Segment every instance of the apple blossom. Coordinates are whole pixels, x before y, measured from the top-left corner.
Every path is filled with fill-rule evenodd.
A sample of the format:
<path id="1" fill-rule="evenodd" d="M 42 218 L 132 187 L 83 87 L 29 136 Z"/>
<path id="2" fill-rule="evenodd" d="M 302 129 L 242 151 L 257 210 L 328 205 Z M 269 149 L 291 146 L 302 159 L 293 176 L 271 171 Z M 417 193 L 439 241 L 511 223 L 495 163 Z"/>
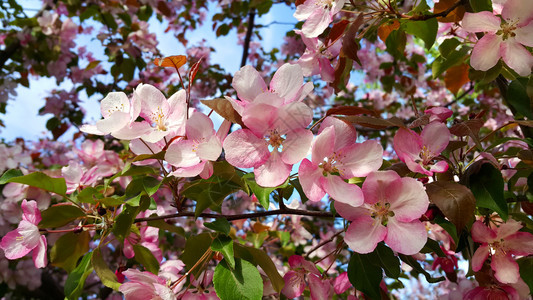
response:
<path id="1" fill-rule="evenodd" d="M 518 230 L 523 227 L 520 223 L 510 218 L 507 222 L 494 229 L 487 227 L 480 221 L 473 222 L 472 231 L 472 239 L 476 242 L 481 243 L 481 246 L 477 249 L 472 258 L 472 269 L 477 272 L 482 268 L 483 264 L 488 257 L 491 256 L 491 267 L 497 280 L 504 284 L 511 283 L 516 283 L 520 277 L 518 265 L 512 255 L 528 255 L 533 254 L 533 234 L 526 232 L 519 232 Z"/>
<path id="2" fill-rule="evenodd" d="M 383 148 L 377 141 L 366 141 L 362 143 L 356 143 L 356 131 L 354 127 L 334 117 L 327 117 L 321 125 L 320 131 L 312 147 L 312 160 L 304 159 L 299 167 L 299 180 L 306 195 L 310 201 L 320 201 L 327 192 L 335 200 L 357 207 L 363 203 L 363 194 L 359 186 L 343 181 L 354 177 L 363 177 L 374 171 L 378 170 L 382 163 Z"/>
<path id="3" fill-rule="evenodd" d="M 322 79 L 326 82 L 333 82 L 335 78 L 334 72 L 335 72 L 330 60 L 339 55 L 342 45 L 339 40 L 332 44 L 325 44 L 317 38 L 308 38 L 303 34 L 301 30 L 295 30 L 296 33 L 300 35 L 307 48 L 306 49 L 304 54 L 298 59 L 297 63 L 302 67 L 303 75 L 306 76 L 310 76 L 320 74 Z"/>
<path id="4" fill-rule="evenodd" d="M 41 220 L 41 214 L 35 201 L 28 201 L 24 199 L 21 205 L 23 211 L 22 220 L 19 224 L 17 229 L 6 234 L 2 239 L 0 243 L 0 247 L 4 252 L 6 258 L 11 260 L 21 258 L 33 250 L 32 257 L 36 268 L 44 268 L 47 264 L 47 257 L 46 253 L 47 249 L 47 241 L 45 236 L 41 235 L 37 226 Z"/>
<path id="5" fill-rule="evenodd" d="M 463 30 L 470 32 L 485 32 L 485 34 L 477 43 L 474 47 L 470 60 L 472 67 L 478 70 L 486 71 L 495 66 L 499 59 L 502 57 L 504 62 L 521 76 L 528 76 L 531 72 L 533 65 L 533 55 L 523 46 L 532 47 L 533 45 L 533 6 L 530 0 L 507 0 L 504 5 L 501 14 L 501 18 L 488 11 L 484 11 L 476 13 L 465 13 L 462 22 Z"/>
<path id="6" fill-rule="evenodd" d="M 125 300 L 142 300 L 149 299 L 172 300 L 176 299 L 176 295 L 174 293 L 169 287 L 166 280 L 147 271 L 142 272 L 135 269 L 128 269 L 122 273 L 130 280 L 120 286 L 119 291 L 124 294 Z"/>
<path id="7" fill-rule="evenodd" d="M 302 4 L 298 5 L 294 17 L 299 21 L 305 21 L 302 27 L 302 31 L 305 36 L 311 38 L 319 36 L 329 25 L 332 21 L 334 15 L 341 11 L 346 1 L 347 0 L 307 0 Z"/>
<path id="8" fill-rule="evenodd" d="M 346 232 L 344 240 L 353 251 L 360 253 L 371 253 L 380 241 L 384 241 L 391 249 L 402 254 L 411 255 L 418 253 L 426 243 L 427 237 L 426 228 L 419 218 L 427 209 L 429 202 L 428 197 L 422 184 L 413 178 L 403 178 L 393 171 L 377 171 L 369 174 L 362 186 L 365 202 L 361 207 L 356 207 L 340 202 L 335 202 L 336 211 L 346 219 L 352 221 Z"/>
<path id="9" fill-rule="evenodd" d="M 397 132 L 394 138 L 394 148 L 400 159 L 404 162 L 411 171 L 431 176 L 435 172 L 439 173 L 444 172 L 448 169 L 448 165 L 446 161 L 440 161 L 434 164 L 433 163 L 434 158 L 440 154 L 445 149 L 449 142 L 450 138 L 450 133 L 446 125 L 439 122 L 432 122 L 424 127 L 420 135 L 410 129 L 400 128 Z"/>
<path id="10" fill-rule="evenodd" d="M 305 280 L 305 275 L 313 276 L 320 276 L 320 273 L 316 267 L 312 262 L 305 260 L 302 256 L 296 255 L 292 255 L 289 259 L 289 265 L 291 270 L 286 273 L 283 278 L 285 282 L 285 284 L 281 292 L 288 298 L 294 298 L 298 297 L 302 294 L 304 290 L 306 285 Z"/>

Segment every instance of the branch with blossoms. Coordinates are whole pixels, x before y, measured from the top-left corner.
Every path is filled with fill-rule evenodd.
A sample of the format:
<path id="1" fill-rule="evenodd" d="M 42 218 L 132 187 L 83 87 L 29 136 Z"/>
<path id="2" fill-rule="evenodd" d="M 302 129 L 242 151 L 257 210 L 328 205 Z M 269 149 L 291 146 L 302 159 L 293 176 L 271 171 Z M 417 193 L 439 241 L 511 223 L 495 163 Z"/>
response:
<path id="1" fill-rule="evenodd" d="M 15 281 L 2 277 L 15 297 L 20 297 L 21 271 L 46 269 L 63 284 L 66 299 L 120 297 L 128 299 L 260 299 L 267 297 L 338 299 L 428 296 L 470 299 L 501 297 L 528 299 L 533 289 L 533 207 L 533 157 L 531 91 L 533 6 L 524 0 L 508 0 L 499 6 L 488 2 L 440 0 L 431 7 L 427 2 L 383 1 L 299 0 L 293 14 L 303 24 L 287 35 L 282 54 L 257 48 L 254 18 L 270 11 L 273 1 L 221 1 L 221 13 L 213 16 L 215 33 L 222 36 L 248 16 L 243 45 L 243 66 L 228 79 L 212 78 L 206 46 L 178 55 L 148 60 L 148 67 L 178 75 L 169 86 L 149 75 L 128 83 L 129 88 L 107 92 L 100 103 L 102 119 L 79 127 L 86 137 L 68 145 L 45 140 L 29 145 L 23 139 L 8 145 L 0 144 L 2 184 L 0 262 L 18 266 L 5 269 Z M 144 69 L 130 43 L 148 46 L 154 43 L 140 21 L 135 26 L 140 32 L 129 32 L 132 23 L 152 15 L 128 2 L 130 14 L 117 14 L 124 24 L 114 21 L 114 11 L 104 7 L 83 7 L 84 18 L 100 14 L 107 28 L 99 37 L 110 42 L 127 33 L 114 55 L 128 51 L 109 70 L 117 83 L 129 76 L 123 61 Z M 33 37 L 67 41 L 75 36 L 70 18 L 60 18 L 53 11 L 42 14 Z M 195 21 L 194 9 L 160 1 L 156 10 L 160 16 Z M 404 277 L 416 282 L 420 275 L 428 282 L 409 289 Z M 354 87 L 354 70 L 363 80 Z M 57 91 L 55 103 L 68 96 Z M 65 4 L 64 11 L 79 11 L 70 4 Z"/>

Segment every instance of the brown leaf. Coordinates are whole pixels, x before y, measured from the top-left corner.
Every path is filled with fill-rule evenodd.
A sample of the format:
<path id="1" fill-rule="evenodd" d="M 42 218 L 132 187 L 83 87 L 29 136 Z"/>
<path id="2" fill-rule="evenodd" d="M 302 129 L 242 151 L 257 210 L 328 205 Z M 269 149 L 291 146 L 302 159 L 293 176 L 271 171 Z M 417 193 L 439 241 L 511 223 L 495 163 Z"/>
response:
<path id="1" fill-rule="evenodd" d="M 396 172 L 400 177 L 404 177 L 408 175 L 411 171 L 407 166 L 405 163 L 401 162 L 400 163 L 396 163 L 386 168 L 386 170 L 391 170 Z"/>
<path id="2" fill-rule="evenodd" d="M 370 114 L 375 116 L 379 116 L 378 115 L 375 111 L 360 107 L 352 106 L 336 106 L 338 107 L 333 107 L 326 112 L 326 116 L 335 115 L 351 115 Z"/>
<path id="3" fill-rule="evenodd" d="M 472 192 L 467 187 L 455 182 L 443 181 L 436 181 L 438 182 L 433 182 L 426 185 L 426 191 L 429 197 L 430 202 L 436 205 L 442 212 L 456 227 L 459 233 L 466 225 L 474 216 L 475 204 L 476 200 Z"/>
<path id="4" fill-rule="evenodd" d="M 225 119 L 233 123 L 241 125 L 241 127 L 246 128 L 246 126 L 242 123 L 242 119 L 240 115 L 235 110 L 231 104 L 227 99 L 221 98 L 210 100 L 201 100 L 202 103 L 212 109 Z"/>
<path id="5" fill-rule="evenodd" d="M 332 44 L 340 38 L 344 32 L 347 26 L 350 22 L 348 20 L 344 19 L 334 24 L 329 33 L 326 39 L 326 43 L 324 44 L 328 45 Z"/>
<path id="6" fill-rule="evenodd" d="M 458 137 L 469 136 L 474 140 L 477 146 L 481 148 L 478 136 L 480 130 L 484 123 L 482 119 L 471 119 L 462 122 L 455 125 L 450 128 L 450 133 Z"/>
<path id="7" fill-rule="evenodd" d="M 517 123 L 517 124 L 529 127 L 533 127 L 533 120 L 514 120 L 513 122 Z"/>
<path id="8" fill-rule="evenodd" d="M 404 128 L 405 126 L 402 120 L 396 117 L 393 117 L 389 119 L 382 119 L 373 117 L 365 116 L 349 116 L 341 118 L 349 122 L 357 124 L 365 127 L 377 129 L 384 129 L 392 127 L 400 127 Z"/>
<path id="9" fill-rule="evenodd" d="M 194 79 L 199 69 L 200 63 L 201 65 L 202 58 L 200 58 L 197 62 L 193 64 L 189 72 L 189 82 L 193 82 Z"/>
<path id="10" fill-rule="evenodd" d="M 410 128 L 414 128 L 422 126 L 429 124 L 429 122 L 431 115 L 427 114 L 426 114 L 424 115 L 423 115 L 414 120 L 408 127 Z"/>
<path id="11" fill-rule="evenodd" d="M 448 90 L 454 94 L 456 94 L 460 90 L 462 86 L 470 81 L 468 76 L 469 72 L 469 66 L 466 64 L 459 64 L 461 65 L 456 65 L 449 68 L 446 72 L 444 79 L 445 85 Z"/>
<path id="12" fill-rule="evenodd" d="M 521 150 L 517 155 L 519 159 L 520 159 L 526 164 L 533 166 L 533 151 L 529 150 Z"/>
<path id="13" fill-rule="evenodd" d="M 439 17 L 438 16 L 437 21 L 445 23 L 455 23 L 461 21 L 464 15 L 465 11 L 465 7 L 462 5 L 460 5 L 452 11 L 445 17 Z M 439 13 L 446 10 L 455 4 L 456 0 L 439 0 L 439 2 L 434 4 L 434 13 Z"/>
<path id="14" fill-rule="evenodd" d="M 363 23 L 363 15 L 359 14 L 355 20 L 350 24 L 343 38 L 342 44 L 342 50 L 345 56 L 355 61 L 360 65 L 362 65 L 357 55 L 357 51 L 359 50 L 359 45 L 356 39 L 357 32 L 359 28 Z"/>
<path id="15" fill-rule="evenodd" d="M 335 67 L 335 71 L 334 73 L 335 77 L 334 81 L 330 84 L 335 90 L 336 94 L 337 93 L 342 90 L 346 85 L 350 77 L 350 72 L 353 64 L 352 60 L 347 58 L 341 51 L 337 65 Z"/>
<path id="16" fill-rule="evenodd" d="M 164 16 L 169 17 L 173 14 L 172 13 L 170 9 L 166 3 L 166 1 L 159 1 L 157 5 L 157 8 Z"/>
<path id="17" fill-rule="evenodd" d="M 400 27 L 400 22 L 396 19 L 392 20 L 390 20 L 387 22 L 381 25 L 378 29 L 378 35 L 380 39 L 384 42 L 385 42 L 391 32 L 399 29 Z"/>
<path id="18" fill-rule="evenodd" d="M 177 55 L 175 56 L 169 56 L 162 59 L 157 58 L 154 60 L 154 64 L 161 67 L 173 67 L 177 70 L 187 62 L 186 57 L 187 56 L 181 55 Z"/>

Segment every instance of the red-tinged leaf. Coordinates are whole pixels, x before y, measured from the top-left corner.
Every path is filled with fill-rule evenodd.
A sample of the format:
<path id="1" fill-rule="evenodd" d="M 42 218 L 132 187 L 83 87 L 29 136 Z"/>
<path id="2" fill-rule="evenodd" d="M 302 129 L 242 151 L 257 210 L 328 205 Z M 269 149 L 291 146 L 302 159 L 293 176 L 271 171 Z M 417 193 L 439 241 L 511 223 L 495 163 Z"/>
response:
<path id="1" fill-rule="evenodd" d="M 187 56 L 181 55 L 177 55 L 175 56 L 169 56 L 161 59 L 157 58 L 154 60 L 154 64 L 161 67 L 173 67 L 177 70 L 187 62 L 186 57 Z"/>
<path id="2" fill-rule="evenodd" d="M 340 38 L 344 32 L 347 26 L 350 22 L 349 20 L 344 19 L 334 24 L 329 33 L 326 39 L 326 45 L 328 45 L 332 44 Z"/>
<path id="3" fill-rule="evenodd" d="M 295 2 L 296 6 L 298 6 L 304 3 L 306 0 L 296 0 L 296 4 Z"/>
<path id="4" fill-rule="evenodd" d="M 360 66 L 362 65 L 357 55 L 357 51 L 359 50 L 359 45 L 356 37 L 358 29 L 363 23 L 363 15 L 359 14 L 355 20 L 351 23 L 346 32 L 343 38 L 342 50 L 345 56 L 357 62 Z"/>
<path id="5" fill-rule="evenodd" d="M 524 163 L 528 165 L 533 166 L 533 151 L 529 150 L 521 150 L 517 155 L 519 159 L 521 159 Z M 533 187 L 530 187 L 530 189 L 533 189 Z"/>
<path id="6" fill-rule="evenodd" d="M 223 98 L 219 98 L 211 100 L 201 100 L 202 103 L 212 109 L 225 119 L 233 123 L 240 124 L 243 128 L 247 128 L 242 122 L 241 116 L 235 110 L 229 101 Z"/>
<path id="7" fill-rule="evenodd" d="M 426 191 L 429 197 L 430 202 L 436 205 L 441 211 L 456 227 L 459 233 L 474 216 L 476 199 L 470 189 L 465 186 L 458 183 L 446 181 L 436 181 L 438 182 L 433 182 L 426 185 Z"/>
<path id="8" fill-rule="evenodd" d="M 529 127 L 533 127 L 533 120 L 514 120 L 513 122 L 517 124 Z"/>
<path id="9" fill-rule="evenodd" d="M 429 124 L 430 116 L 429 114 L 424 114 L 426 115 L 423 115 L 414 120 L 408 127 L 410 128 L 414 128 L 422 126 Z"/>
<path id="10" fill-rule="evenodd" d="M 336 94 L 337 93 L 344 89 L 350 77 L 350 72 L 353 64 L 352 60 L 348 58 L 343 54 L 341 49 L 341 53 L 339 57 L 339 60 L 335 68 L 335 72 L 334 73 L 335 77 L 334 81 L 330 84 L 335 90 Z"/>
<path id="11" fill-rule="evenodd" d="M 397 127 L 406 128 L 402 120 L 396 117 L 393 117 L 389 119 L 382 119 L 373 117 L 365 116 L 349 116 L 347 117 L 343 117 L 344 120 L 360 125 L 364 127 L 372 128 L 381 130 L 382 129 L 386 129 L 392 127 Z"/>
<path id="12" fill-rule="evenodd" d="M 484 123 L 482 119 L 470 119 L 455 125 L 450 128 L 450 133 L 458 137 L 469 136 L 473 139 L 477 146 L 481 148 L 478 136 L 480 130 Z"/>
<path id="13" fill-rule="evenodd" d="M 94 69 L 96 67 L 100 64 L 100 61 L 98 60 L 93 60 L 95 61 L 91 61 L 87 66 L 85 69 L 88 70 Z"/>
<path id="14" fill-rule="evenodd" d="M 199 69 L 199 67 L 203 58 L 200 58 L 197 62 L 193 64 L 189 72 L 189 82 L 193 82 L 194 79 Z"/>
<path id="15" fill-rule="evenodd" d="M 465 12 L 465 8 L 464 5 L 460 5 L 452 11 L 445 17 L 439 17 L 438 16 L 437 21 L 445 23 L 456 23 L 461 21 L 463 17 Z M 449 8 L 453 6 L 455 4 L 456 0 L 441 0 L 437 3 L 435 3 L 434 8 L 434 13 L 439 13 L 445 11 Z"/>
<path id="16" fill-rule="evenodd" d="M 360 107 L 350 106 L 338 106 L 330 109 L 326 112 L 326 116 L 335 115 L 348 115 L 346 116 L 352 115 L 369 114 L 374 116 L 378 116 L 378 115 L 375 111 Z"/>
<path id="17" fill-rule="evenodd" d="M 448 90 L 454 94 L 457 94 L 461 87 L 470 81 L 468 74 L 469 74 L 469 66 L 465 63 L 453 66 L 448 69 L 444 78 L 445 85 Z"/>
<path id="18" fill-rule="evenodd" d="M 165 16 L 167 17 L 171 17 L 172 15 L 172 13 L 170 9 L 166 3 L 166 1 L 161 1 L 163 0 L 159 1 L 157 5 L 157 9 Z"/>
<path id="19" fill-rule="evenodd" d="M 400 22 L 396 19 L 387 22 L 381 25 L 378 29 L 378 35 L 380 39 L 384 42 L 386 41 L 390 33 L 400 28 Z"/>

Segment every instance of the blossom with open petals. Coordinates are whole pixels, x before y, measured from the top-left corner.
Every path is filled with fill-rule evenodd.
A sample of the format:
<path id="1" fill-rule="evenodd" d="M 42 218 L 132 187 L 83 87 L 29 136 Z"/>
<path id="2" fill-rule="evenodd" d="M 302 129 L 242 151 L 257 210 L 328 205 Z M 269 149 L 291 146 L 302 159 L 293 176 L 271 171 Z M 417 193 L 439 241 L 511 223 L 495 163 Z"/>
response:
<path id="1" fill-rule="evenodd" d="M 465 13 L 462 22 L 463 30 L 470 32 L 485 32 L 485 34 L 477 43 L 473 49 L 470 62 L 473 68 L 482 71 L 486 71 L 495 66 L 499 59 L 503 58 L 504 62 L 521 76 L 528 76 L 531 72 L 533 65 L 533 55 L 523 46 L 533 47 L 533 2 L 529 0 L 507 0 L 502 9 L 501 18 L 495 15 L 491 12 L 486 11 L 475 13 Z"/>
<path id="2" fill-rule="evenodd" d="M 0 243 L 0 248 L 4 250 L 6 258 L 12 260 L 20 258 L 33 251 L 32 256 L 36 268 L 44 268 L 47 264 L 47 257 L 46 253 L 47 249 L 47 242 L 46 237 L 40 234 L 37 226 L 41 220 L 41 214 L 37 206 L 37 202 L 24 199 L 21 206 L 23 211 L 22 221 L 19 224 L 17 229 L 6 234 L 2 239 Z"/>
<path id="3" fill-rule="evenodd" d="M 335 202 L 336 211 L 345 219 L 352 221 L 346 232 L 344 240 L 353 251 L 360 253 L 369 253 L 373 251 L 379 242 L 384 241 L 394 251 L 408 255 L 414 255 L 422 249 L 427 240 L 427 232 L 425 226 L 418 218 L 427 210 L 429 203 L 428 197 L 422 183 L 412 178 L 403 178 L 393 171 L 377 171 L 369 174 L 362 186 L 365 204 L 357 208 L 341 202 Z"/>
<path id="4" fill-rule="evenodd" d="M 333 21 L 333 16 L 339 12 L 343 7 L 346 1 L 347 0 L 307 0 L 302 4 L 298 5 L 294 17 L 299 21 L 305 21 L 302 27 L 302 31 L 304 35 L 310 38 L 319 36 L 329 25 Z"/>

